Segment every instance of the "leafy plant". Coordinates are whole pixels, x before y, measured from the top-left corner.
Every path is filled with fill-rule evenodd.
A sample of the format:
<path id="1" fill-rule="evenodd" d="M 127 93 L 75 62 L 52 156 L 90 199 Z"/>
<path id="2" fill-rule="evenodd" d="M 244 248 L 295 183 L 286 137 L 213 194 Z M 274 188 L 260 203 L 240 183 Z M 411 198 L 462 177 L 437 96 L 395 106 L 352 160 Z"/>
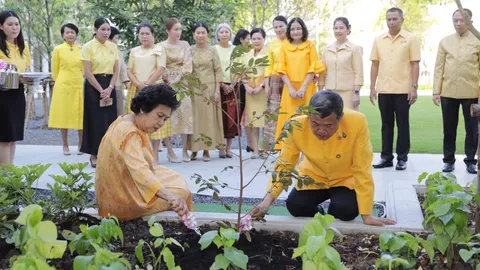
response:
<path id="1" fill-rule="evenodd" d="M 142 247 L 146 244 L 150 252 L 149 256 L 151 256 L 153 260 L 153 269 L 160 269 L 161 264 L 160 264 L 162 256 L 166 265 L 169 270 L 173 269 L 177 270 L 181 270 L 181 266 L 175 266 L 174 256 L 169 247 L 169 245 L 174 244 L 184 250 L 181 244 L 173 238 L 167 238 L 165 239 L 162 225 L 156 222 L 156 218 L 153 214 L 148 222 L 150 234 L 155 238 L 154 242 L 148 242 L 142 239 L 138 243 L 135 249 L 135 253 L 136 257 L 140 263 L 145 264 Z M 154 249 L 160 248 L 160 252 L 156 256 Z"/>
<path id="2" fill-rule="evenodd" d="M 77 163 L 75 164 L 59 163 L 60 168 L 64 171 L 65 175 L 50 175 L 55 181 L 54 185 L 47 184 L 57 201 L 53 206 L 53 213 L 59 220 L 59 216 L 76 214 L 77 213 L 81 213 L 86 209 L 93 206 L 94 202 L 89 199 L 89 189 L 93 187 L 92 174 L 94 173 L 87 173 L 83 171 L 88 165 L 88 163 Z"/>
<path id="3" fill-rule="evenodd" d="M 13 238 L 16 247 L 20 249 L 22 255 L 17 257 L 12 267 L 14 269 L 32 269 L 31 266 L 35 266 L 35 269 L 40 269 L 49 268 L 46 262 L 47 259 L 52 259 L 61 258 L 65 251 L 67 245 L 67 241 L 57 240 L 57 227 L 52 221 L 42 221 L 43 217 L 42 208 L 38 205 L 30 205 L 23 209 L 15 222 L 22 225 L 19 229 L 15 231 Z"/>
<path id="4" fill-rule="evenodd" d="M 340 234 L 336 229 L 330 227 L 330 224 L 336 219 L 331 215 L 324 215 L 317 213 L 311 220 L 306 223 L 304 229 L 300 235 L 298 248 L 294 249 L 292 258 L 301 257 L 303 264 L 303 269 L 347 269 L 341 261 L 340 255 L 334 248 L 329 245 L 333 240 L 336 232 Z"/>
<path id="5" fill-rule="evenodd" d="M 376 265 L 377 270 L 382 266 L 388 269 L 393 269 L 401 266 L 407 269 L 413 268 L 416 264 L 417 260 L 416 259 L 418 251 L 421 250 L 421 244 L 429 256 L 432 263 L 433 262 L 434 254 L 434 250 L 432 244 L 428 241 L 416 236 L 403 232 L 394 233 L 387 231 L 380 235 L 380 244 L 381 258 L 377 260 Z"/>
<path id="6" fill-rule="evenodd" d="M 12 237 L 13 233 L 15 230 L 13 217 L 18 216 L 18 206 L 14 204 L 17 200 L 13 198 L 12 199 L 8 199 L 9 196 L 3 188 L 0 188 L 0 203 L 0 238 L 9 240 L 8 239 Z"/>
<path id="7" fill-rule="evenodd" d="M 239 240 L 240 233 L 231 228 L 220 228 L 219 232 L 217 230 L 206 232 L 208 233 L 203 234 L 199 242 L 201 246 L 201 250 L 208 248 L 212 242 L 219 248 L 223 248 L 223 253 L 218 254 L 215 258 L 215 261 L 209 269 L 227 269 L 234 268 L 247 269 L 248 257 L 244 252 L 232 246 Z"/>
<path id="8" fill-rule="evenodd" d="M 480 270 L 480 241 L 471 240 L 470 241 L 466 243 L 461 243 L 468 247 L 468 249 L 460 249 L 459 254 L 462 259 L 465 263 L 470 263 L 477 268 L 476 269 L 476 270 Z M 472 239 L 480 240 L 480 234 L 477 234 L 472 237 Z"/>
<path id="9" fill-rule="evenodd" d="M 439 173 L 431 174 L 423 173 L 419 178 L 419 182 L 424 180 L 427 188 L 426 197 L 423 206 L 425 210 L 425 218 L 423 222 L 424 228 L 432 234 L 428 238 L 442 254 L 446 254 L 447 262 L 447 268 L 451 269 L 454 258 L 454 246 L 463 242 L 467 242 L 471 239 L 472 233 L 468 227 L 468 214 L 470 211 L 468 206 L 474 197 L 456 182 L 456 177 L 452 174 L 443 174 Z"/>
<path id="10" fill-rule="evenodd" d="M 90 255 L 94 253 L 96 249 L 95 244 L 101 248 L 105 247 L 114 239 L 120 240 L 122 244 L 124 239 L 122 230 L 119 225 L 119 222 L 117 218 L 113 216 L 102 219 L 99 225 L 88 226 L 84 224 L 80 225 L 80 229 L 81 233 L 77 234 L 71 231 L 67 230 L 62 230 L 62 235 L 66 240 L 70 241 L 69 246 L 70 251 L 72 255 L 76 251 L 80 255 Z"/>
<path id="11" fill-rule="evenodd" d="M 88 270 L 113 269 L 117 270 L 126 269 L 132 269 L 127 259 L 120 257 L 123 255 L 120 253 L 113 253 L 109 250 L 107 248 L 103 248 L 93 242 L 92 245 L 95 250 L 95 254 L 87 256 L 79 256 L 75 257 L 74 261 L 73 270 Z"/>

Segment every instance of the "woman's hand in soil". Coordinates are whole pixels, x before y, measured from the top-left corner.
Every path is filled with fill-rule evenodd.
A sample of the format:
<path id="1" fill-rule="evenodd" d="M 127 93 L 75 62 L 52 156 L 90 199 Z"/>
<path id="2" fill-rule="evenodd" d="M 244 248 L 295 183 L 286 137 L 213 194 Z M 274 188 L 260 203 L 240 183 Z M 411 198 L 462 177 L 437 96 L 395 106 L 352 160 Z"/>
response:
<path id="1" fill-rule="evenodd" d="M 254 219 L 263 219 L 264 217 L 267 213 L 270 206 L 273 202 L 273 198 L 272 198 L 271 194 L 268 194 L 261 203 L 260 203 L 250 210 L 249 215 Z"/>
<path id="2" fill-rule="evenodd" d="M 375 217 L 371 215 L 362 215 L 362 217 L 364 224 L 374 226 L 396 225 L 396 221 L 386 218 Z"/>
<path id="3" fill-rule="evenodd" d="M 176 197 L 168 201 L 173 210 L 181 217 L 188 214 L 188 208 L 186 202 L 182 199 L 178 197 Z"/>

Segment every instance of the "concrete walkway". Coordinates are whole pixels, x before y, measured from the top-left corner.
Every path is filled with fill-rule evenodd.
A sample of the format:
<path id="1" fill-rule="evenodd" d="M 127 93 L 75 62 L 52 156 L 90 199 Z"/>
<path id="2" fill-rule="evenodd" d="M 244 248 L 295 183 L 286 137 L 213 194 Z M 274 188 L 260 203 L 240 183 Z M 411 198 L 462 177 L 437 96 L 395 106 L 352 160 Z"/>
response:
<path id="1" fill-rule="evenodd" d="M 407 170 L 403 171 L 397 171 L 393 168 L 379 169 L 374 169 L 373 174 L 375 182 L 375 201 L 386 201 L 387 186 L 411 186 L 417 183 L 418 176 L 424 172 L 432 173 L 442 170 L 442 155 L 424 154 L 410 154 Z M 216 151 L 211 152 L 212 161 L 204 163 L 200 156 L 200 160 L 184 163 L 173 164 L 166 161 L 166 152 L 160 152 L 161 164 L 183 174 L 187 180 L 191 190 L 194 194 L 199 188 L 190 177 L 197 173 L 206 179 L 216 175 L 220 181 L 226 183 L 233 188 L 238 188 L 240 179 L 239 167 L 239 160 L 237 156 L 232 159 L 220 159 Z M 31 145 L 18 145 L 14 164 L 19 166 L 40 163 L 51 163 L 52 165 L 39 180 L 37 187 L 42 188 L 47 188 L 47 183 L 54 183 L 49 175 L 63 174 L 57 163 L 64 162 L 72 163 L 81 162 L 89 162 L 89 155 L 77 155 L 73 150 L 71 156 L 63 156 L 61 146 Z M 264 195 L 269 178 L 269 174 L 265 174 L 265 169 L 262 169 L 255 179 L 246 189 L 244 193 L 244 197 L 260 198 Z M 454 172 L 460 184 L 464 185 L 473 181 L 475 176 L 466 172 L 462 156 L 457 156 L 457 168 Z M 263 162 L 261 159 L 253 160 L 248 159 L 244 164 L 244 177 L 247 183 L 259 170 Z M 239 196 L 239 191 L 226 188 L 221 190 L 221 196 Z M 264 165 L 271 170 L 273 166 L 274 159 L 268 159 Z M 380 155 L 375 153 L 374 164 L 378 161 Z M 287 193 L 283 192 L 279 198 L 286 198 Z M 181 157 L 181 149 L 176 149 L 177 155 Z M 94 173 L 94 169 L 88 166 L 87 171 Z M 233 166 L 233 169 L 223 170 L 228 166 Z M 245 158 L 251 155 L 244 152 Z M 201 194 L 212 194 L 206 191 Z M 397 192 L 395 196 L 402 197 Z M 401 193 L 402 189 L 397 189 Z"/>

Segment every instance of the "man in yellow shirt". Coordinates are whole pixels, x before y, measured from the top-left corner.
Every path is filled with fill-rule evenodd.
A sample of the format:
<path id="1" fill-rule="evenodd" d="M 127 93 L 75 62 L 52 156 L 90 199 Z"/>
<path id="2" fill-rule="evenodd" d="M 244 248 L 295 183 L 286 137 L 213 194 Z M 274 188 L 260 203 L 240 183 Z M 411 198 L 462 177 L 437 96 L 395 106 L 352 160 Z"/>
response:
<path id="1" fill-rule="evenodd" d="M 374 41 L 371 54 L 371 78 L 370 101 L 375 105 L 375 101 L 378 92 L 378 101 L 382 122 L 382 149 L 380 162 L 372 167 L 377 168 L 393 167 L 393 149 L 394 127 L 396 120 L 398 131 L 396 149 L 398 161 L 396 167 L 397 170 L 405 170 L 407 166 L 408 155 L 410 147 L 409 112 L 410 106 L 416 102 L 419 75 L 420 47 L 419 39 L 413 34 L 406 31 L 401 28 L 403 23 L 403 11 L 398 8 L 390 8 L 386 14 L 386 20 L 389 31 L 377 37 Z"/>
<path id="2" fill-rule="evenodd" d="M 477 161 L 475 157 L 478 141 L 477 135 L 478 131 L 477 119 L 470 116 L 470 105 L 478 102 L 480 94 L 480 41 L 469 31 L 461 12 L 458 10 L 453 13 L 453 22 L 456 33 L 448 36 L 440 41 L 435 68 L 433 90 L 433 103 L 438 106 L 441 102 L 444 135 L 443 146 L 444 161 L 443 172 L 452 172 L 455 168 L 455 160 L 456 140 L 458 120 L 458 112 L 461 104 L 465 123 L 466 136 L 465 141 L 465 151 L 466 157 L 464 160 L 468 172 L 472 174 L 477 174 L 476 165 Z M 472 19 L 472 10 L 465 9 L 465 15 Z"/>
<path id="3" fill-rule="evenodd" d="M 283 185 L 291 180 L 289 173 L 295 168 L 299 160 L 300 153 L 304 154 L 304 159 L 300 162 L 298 170 L 299 176 L 312 180 L 313 184 L 307 185 L 303 179 L 297 180 L 295 187 L 290 193 L 286 202 L 287 210 L 294 216 L 312 217 L 318 212 L 323 213 L 323 209 L 318 205 L 328 199 L 332 200 L 327 212 L 340 220 L 347 221 L 353 220 L 360 214 L 365 224 L 381 226 L 395 224 L 394 220 L 372 217 L 374 189 L 371 165 L 373 154 L 366 117 L 361 113 L 351 110 L 343 110 L 343 102 L 340 95 L 330 90 L 326 90 L 315 93 L 308 104 L 316 112 L 294 118 L 293 131 L 284 139 L 274 174 L 269 182 L 267 193 L 263 201 L 249 213 L 254 217 L 262 217 L 283 190 L 287 190 L 288 186 Z"/>

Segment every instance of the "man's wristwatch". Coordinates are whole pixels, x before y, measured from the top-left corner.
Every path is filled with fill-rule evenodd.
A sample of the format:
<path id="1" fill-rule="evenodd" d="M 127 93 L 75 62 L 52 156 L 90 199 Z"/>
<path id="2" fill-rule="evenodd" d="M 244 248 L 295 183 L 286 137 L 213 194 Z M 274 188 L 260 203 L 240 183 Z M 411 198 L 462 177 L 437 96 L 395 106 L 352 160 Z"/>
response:
<path id="1" fill-rule="evenodd" d="M 359 94 L 360 92 L 360 90 L 354 90 L 354 94 Z"/>
<path id="2" fill-rule="evenodd" d="M 412 85 L 413 88 L 418 89 L 418 84 L 414 83 Z"/>
<path id="3" fill-rule="evenodd" d="M 109 85 L 109 88 L 114 89 L 114 86 L 113 85 Z"/>
<path id="4" fill-rule="evenodd" d="M 265 85 L 264 84 L 259 85 L 262 86 L 260 87 L 264 89 L 265 87 Z"/>

